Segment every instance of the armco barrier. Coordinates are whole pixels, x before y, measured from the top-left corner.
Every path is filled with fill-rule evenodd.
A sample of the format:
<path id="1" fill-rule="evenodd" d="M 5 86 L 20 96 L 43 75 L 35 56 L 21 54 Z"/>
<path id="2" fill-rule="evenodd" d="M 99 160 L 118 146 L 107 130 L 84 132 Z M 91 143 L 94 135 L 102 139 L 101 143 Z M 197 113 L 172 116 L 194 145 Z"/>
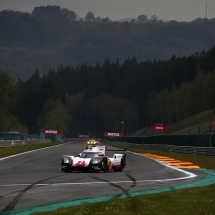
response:
<path id="1" fill-rule="evenodd" d="M 200 155 L 207 156 L 215 156 L 215 148 L 213 147 L 201 147 L 183 146 L 170 145 L 160 144 L 139 144 L 123 142 L 111 142 L 109 143 L 114 143 L 114 145 L 122 147 L 133 148 L 143 149 L 148 150 L 156 150 L 172 152 L 188 154 Z"/>
<path id="2" fill-rule="evenodd" d="M 105 138 L 110 141 L 122 142 L 126 142 L 138 144 L 156 144 L 161 145 L 159 144 L 169 145 L 184 146 L 203 147 L 215 147 L 215 134 L 200 134 L 196 135 L 155 135 L 151 136 L 133 137 L 126 137 L 128 136 L 122 137 L 111 137 Z"/>
<path id="3" fill-rule="evenodd" d="M 51 142 L 51 140 L 49 139 L 40 139 L 36 140 L 0 140 L 0 147 L 8 147 L 20 145 L 32 144 L 41 143 Z"/>

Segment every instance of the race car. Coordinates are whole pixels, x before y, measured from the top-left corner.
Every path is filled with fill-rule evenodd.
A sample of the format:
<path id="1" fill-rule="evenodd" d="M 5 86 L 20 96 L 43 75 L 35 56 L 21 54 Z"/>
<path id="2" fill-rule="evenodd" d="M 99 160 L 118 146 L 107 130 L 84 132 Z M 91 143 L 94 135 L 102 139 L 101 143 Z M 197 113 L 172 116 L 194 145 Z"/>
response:
<path id="1" fill-rule="evenodd" d="M 82 171 L 101 171 L 106 172 L 110 170 L 119 171 L 123 171 L 123 170 L 126 165 L 126 148 L 124 149 L 109 149 L 108 150 L 106 146 L 100 146 L 96 147 L 93 147 L 89 149 L 85 150 L 81 153 L 80 153 L 78 157 L 73 156 L 69 155 L 63 155 L 63 157 L 61 161 L 61 169 L 63 172 Z M 114 154 L 112 158 L 106 156 L 106 151 L 124 151 L 124 153 L 122 154 Z"/>
<path id="2" fill-rule="evenodd" d="M 96 147 L 98 145 L 99 141 L 94 139 L 89 139 L 86 144 L 86 149 L 87 149 L 91 147 Z"/>

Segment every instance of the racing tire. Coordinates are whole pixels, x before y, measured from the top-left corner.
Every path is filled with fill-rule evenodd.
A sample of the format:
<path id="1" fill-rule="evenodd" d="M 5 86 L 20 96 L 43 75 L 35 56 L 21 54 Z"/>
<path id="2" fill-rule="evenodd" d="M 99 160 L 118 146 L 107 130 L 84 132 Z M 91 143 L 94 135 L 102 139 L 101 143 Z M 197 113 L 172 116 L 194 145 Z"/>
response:
<path id="1" fill-rule="evenodd" d="M 103 172 L 107 172 L 108 169 L 106 161 L 103 161 L 102 164 Z"/>
<path id="2" fill-rule="evenodd" d="M 121 164 L 119 170 L 119 171 L 123 171 L 123 170 L 125 166 L 125 160 L 123 159 L 121 159 Z"/>

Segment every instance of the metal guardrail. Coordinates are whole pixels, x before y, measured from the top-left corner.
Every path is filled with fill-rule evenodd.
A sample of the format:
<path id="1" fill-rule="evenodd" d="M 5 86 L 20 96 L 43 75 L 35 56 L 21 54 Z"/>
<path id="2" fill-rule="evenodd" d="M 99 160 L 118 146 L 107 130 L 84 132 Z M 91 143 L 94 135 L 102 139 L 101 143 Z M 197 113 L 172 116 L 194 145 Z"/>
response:
<path id="1" fill-rule="evenodd" d="M 42 143 L 51 142 L 51 140 L 49 139 L 41 139 L 37 140 L 0 140 L 0 147 L 8 147 L 22 145 L 31 144 Z"/>
<path id="2" fill-rule="evenodd" d="M 112 142 L 110 142 L 115 144 L 113 145 L 117 145 L 121 147 L 134 148 L 149 150 L 156 150 L 172 152 L 180 153 L 197 155 L 210 156 L 215 156 L 215 148 L 213 147 L 201 147 L 183 146 L 168 145 L 162 144 L 138 144 L 123 142 L 124 143 L 118 142 Z"/>

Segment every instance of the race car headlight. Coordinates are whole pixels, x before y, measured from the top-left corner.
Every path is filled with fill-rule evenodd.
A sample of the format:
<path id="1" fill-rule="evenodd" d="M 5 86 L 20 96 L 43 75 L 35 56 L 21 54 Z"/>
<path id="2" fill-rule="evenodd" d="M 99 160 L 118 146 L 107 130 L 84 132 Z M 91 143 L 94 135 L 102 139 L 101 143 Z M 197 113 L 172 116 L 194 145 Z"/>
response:
<path id="1" fill-rule="evenodd" d="M 64 159 L 63 157 L 63 163 L 71 163 L 70 159 L 65 157 Z"/>
<path id="2" fill-rule="evenodd" d="M 92 164 L 96 164 L 101 162 L 102 158 L 96 158 L 92 159 Z"/>

